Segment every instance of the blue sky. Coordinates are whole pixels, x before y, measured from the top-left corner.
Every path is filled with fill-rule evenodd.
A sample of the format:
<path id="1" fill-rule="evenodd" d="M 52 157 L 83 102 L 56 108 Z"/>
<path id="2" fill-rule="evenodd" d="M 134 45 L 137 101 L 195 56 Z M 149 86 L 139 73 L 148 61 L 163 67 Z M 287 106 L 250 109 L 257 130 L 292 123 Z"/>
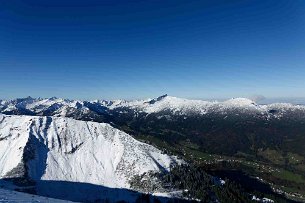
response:
<path id="1" fill-rule="evenodd" d="M 226 0 L 205 1 L 181 0 L 128 1 L 74 0 L 50 0 L 40 1 L 36 0 L 10 1 L 0 0 L 0 98 L 10 98 L 30 96 L 35 97 L 49 97 L 54 96 L 68 98 L 88 99 L 103 98 L 108 99 L 123 98 L 127 99 L 153 97 L 166 93 L 173 96 L 192 98 L 214 98 L 247 97 L 254 95 L 263 95 L 267 97 L 305 97 L 305 1 L 301 0 L 248 1 Z"/>

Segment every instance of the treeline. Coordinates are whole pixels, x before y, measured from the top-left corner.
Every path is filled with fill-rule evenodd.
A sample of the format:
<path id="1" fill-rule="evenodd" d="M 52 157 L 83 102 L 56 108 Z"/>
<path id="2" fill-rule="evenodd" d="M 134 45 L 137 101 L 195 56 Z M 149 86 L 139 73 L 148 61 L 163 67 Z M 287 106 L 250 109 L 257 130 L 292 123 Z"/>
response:
<path id="1" fill-rule="evenodd" d="M 200 167 L 192 165 L 178 165 L 171 168 L 171 172 L 163 176 L 162 179 L 163 187 L 172 188 L 183 190 L 183 195 L 188 198 L 193 199 L 199 200 L 202 202 L 218 202 L 216 201 L 225 202 L 231 202 L 242 203 L 251 202 L 249 194 L 244 191 L 239 185 L 229 180 L 226 180 L 223 182 L 218 178 L 213 177 L 207 173 Z"/>
<path id="2" fill-rule="evenodd" d="M 276 202 L 295 202 L 290 200 L 289 200 L 282 196 L 277 194 L 264 193 L 254 190 L 249 190 L 245 186 L 235 182 L 234 180 L 230 179 L 221 180 L 220 178 L 211 175 L 207 173 L 203 167 L 194 165 L 177 165 L 172 167 L 170 173 L 165 174 L 160 177 L 163 187 L 168 189 L 183 190 L 183 195 L 191 200 L 199 200 L 205 203 L 215 202 L 228 203 L 248 203 L 253 202 L 252 198 L 254 194 L 258 198 L 268 197 Z"/>

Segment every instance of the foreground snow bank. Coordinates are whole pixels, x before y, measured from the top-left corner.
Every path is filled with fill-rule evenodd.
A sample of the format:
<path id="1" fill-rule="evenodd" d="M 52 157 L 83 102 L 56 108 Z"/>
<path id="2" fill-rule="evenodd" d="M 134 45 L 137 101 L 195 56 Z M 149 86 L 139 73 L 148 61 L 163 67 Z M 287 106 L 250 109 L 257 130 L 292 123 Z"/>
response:
<path id="1" fill-rule="evenodd" d="M 18 192 L 9 190 L 1 189 L 0 190 L 0 203 L 23 203 L 21 202 L 28 203 L 34 202 L 49 203 L 70 203 L 70 201 L 61 200 L 44 197 L 23 193 Z"/>

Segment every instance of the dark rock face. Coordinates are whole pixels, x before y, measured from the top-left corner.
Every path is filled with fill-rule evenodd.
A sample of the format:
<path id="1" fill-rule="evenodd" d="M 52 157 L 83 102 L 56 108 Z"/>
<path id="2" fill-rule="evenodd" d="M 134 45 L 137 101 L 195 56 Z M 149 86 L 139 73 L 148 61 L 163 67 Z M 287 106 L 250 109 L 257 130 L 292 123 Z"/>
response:
<path id="1" fill-rule="evenodd" d="M 160 101 L 168 96 L 167 94 L 163 95 L 158 97 L 158 98 L 150 100 L 148 103 L 150 104 L 154 104 L 159 101 Z"/>
<path id="2" fill-rule="evenodd" d="M 26 168 L 24 164 L 25 163 L 19 163 L 17 167 L 16 167 L 5 175 L 5 178 L 9 179 L 12 178 L 22 178 L 26 177 Z"/>

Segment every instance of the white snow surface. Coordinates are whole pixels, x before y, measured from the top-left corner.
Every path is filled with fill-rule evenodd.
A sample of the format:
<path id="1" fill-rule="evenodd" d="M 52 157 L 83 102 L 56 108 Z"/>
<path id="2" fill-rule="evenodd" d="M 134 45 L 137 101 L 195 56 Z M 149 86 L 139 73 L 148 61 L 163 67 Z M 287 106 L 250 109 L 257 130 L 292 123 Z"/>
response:
<path id="1" fill-rule="evenodd" d="M 22 161 L 23 151 L 26 145 L 31 143 L 32 148 L 34 145 L 35 158 L 28 163 L 30 177 L 35 180 L 53 180 L 96 184 L 112 188 L 130 188 L 129 179 L 135 175 L 140 175 L 151 170 L 157 172 L 164 169 L 169 170 L 170 164 L 177 161 L 175 157 L 170 157 L 154 147 L 136 140 L 131 136 L 107 124 L 103 123 L 88 122 L 59 117 L 17 116 L 9 116 L 0 114 L 0 178 L 3 178 Z"/>
<path id="2" fill-rule="evenodd" d="M 44 197 L 23 193 L 18 192 L 10 190 L 0 189 L 0 203 L 41 203 L 72 203 L 69 201 L 61 200 Z"/>

